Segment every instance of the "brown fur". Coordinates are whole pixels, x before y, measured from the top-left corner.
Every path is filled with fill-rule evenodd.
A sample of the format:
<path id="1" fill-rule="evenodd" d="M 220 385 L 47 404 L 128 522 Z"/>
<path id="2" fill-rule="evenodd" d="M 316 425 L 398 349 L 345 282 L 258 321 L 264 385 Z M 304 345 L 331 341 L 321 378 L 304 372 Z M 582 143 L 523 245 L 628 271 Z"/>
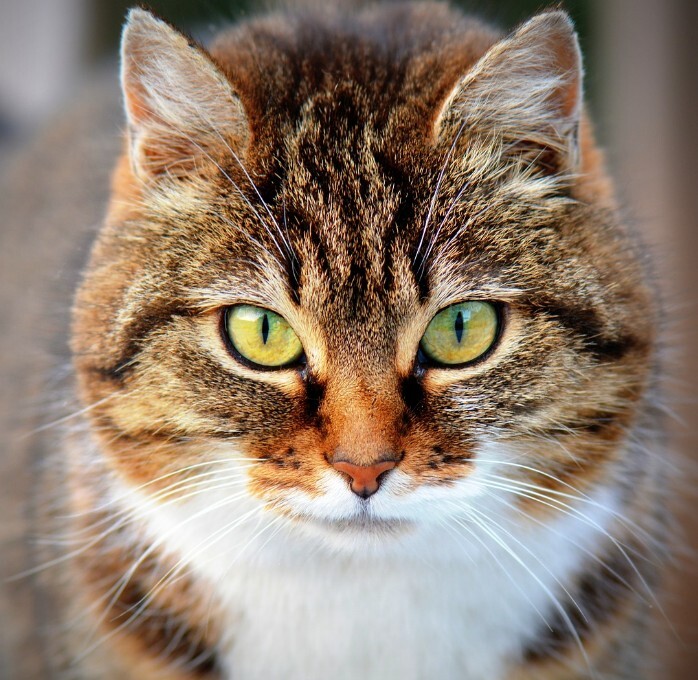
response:
<path id="1" fill-rule="evenodd" d="M 364 466 L 394 455 L 412 485 L 447 485 L 471 473 L 477 440 L 485 435 L 535 448 L 535 457 L 517 479 L 559 494 L 573 488 L 582 495 L 619 470 L 625 472 L 626 508 L 634 520 L 654 532 L 650 502 L 658 475 L 640 449 L 620 447 L 638 427 L 656 428 L 647 400 L 653 381 L 656 314 L 637 248 L 619 219 L 601 158 L 585 115 L 576 133 L 580 81 L 566 79 L 576 64 L 565 21 L 548 19 L 554 45 L 548 57 L 562 74 L 549 102 L 550 125 L 535 125 L 516 104 L 491 112 L 477 92 L 490 92 L 503 48 L 498 32 L 443 5 L 424 4 L 371 8 L 351 17 L 289 15 L 252 20 L 221 35 L 207 53 L 181 38 L 178 55 L 192 53 L 205 72 L 198 87 L 221 92 L 228 108 L 208 108 L 214 128 L 202 132 L 190 109 L 178 123 L 176 142 L 162 144 L 174 122 L 152 116 L 140 82 L 125 63 L 127 107 L 132 111 L 130 142 L 114 176 L 112 202 L 75 304 L 73 346 L 80 393 L 100 455 L 97 466 L 74 478 L 78 496 L 101 475 L 157 492 L 182 479 L 179 468 L 208 461 L 211 442 L 233 441 L 259 463 L 252 468 L 249 491 L 287 514 L 283 493 L 300 489 L 312 496 L 337 451 Z M 463 298 L 493 300 L 501 306 L 503 329 L 495 350 L 473 365 L 455 370 L 417 365 L 416 348 L 427 323 L 440 308 Z M 220 337 L 222 310 L 239 301 L 270 307 L 288 319 L 304 344 L 308 362 L 299 370 L 256 372 L 230 357 Z M 89 599 L 98 599 L 101 579 L 115 584 L 138 548 L 137 529 L 128 524 L 113 539 L 118 544 L 111 558 L 92 548 L 76 563 Z M 610 641 L 630 636 L 638 589 L 627 589 L 585 634 L 591 655 L 603 658 Z M 194 584 L 184 581 L 168 586 L 159 605 L 196 631 L 205 628 L 205 614 L 186 605 Z M 523 658 L 515 677 L 569 677 L 544 645 Z M 171 567 L 158 551 L 135 575 L 146 590 Z M 521 511 L 543 521 L 561 508 L 532 494 L 520 498 Z M 574 646 L 561 639 L 554 653 L 575 656 Z M 149 652 L 135 646 L 129 653 L 136 659 Z M 520 35 L 521 54 L 533 49 Z"/>

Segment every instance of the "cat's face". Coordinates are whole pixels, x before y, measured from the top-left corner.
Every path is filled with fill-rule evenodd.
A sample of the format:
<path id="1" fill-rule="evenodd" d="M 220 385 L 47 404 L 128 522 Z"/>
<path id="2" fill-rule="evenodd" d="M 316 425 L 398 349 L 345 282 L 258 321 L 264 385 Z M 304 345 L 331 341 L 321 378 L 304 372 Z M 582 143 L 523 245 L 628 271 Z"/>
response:
<path id="1" fill-rule="evenodd" d="M 431 67 L 445 72 L 432 81 L 416 68 L 425 58 L 405 55 L 401 76 L 380 73 L 385 54 L 363 52 L 363 78 L 327 64 L 326 82 L 297 82 L 287 73 L 258 65 L 284 94 L 263 110 L 268 83 L 255 90 L 242 75 L 235 81 L 235 56 L 275 28 L 273 23 L 220 43 L 216 56 L 233 83 L 232 89 L 209 60 L 165 25 L 140 12 L 125 38 L 124 75 L 132 145 L 117 174 L 115 202 L 76 305 L 75 347 L 82 392 L 106 458 L 121 479 L 157 500 L 242 492 L 296 524 L 328 532 L 408 531 L 421 523 L 459 514 L 474 499 L 502 490 L 502 474 L 548 486 L 586 488 L 604 474 L 645 386 L 653 333 L 648 298 L 627 243 L 618 233 L 588 131 L 578 140 L 580 74 L 573 32 L 559 13 L 531 23 L 473 65 L 479 55 L 452 57 L 462 76 L 440 51 L 429 54 Z M 517 71 L 509 67 L 520 52 L 551 51 Z M 429 333 L 462 356 L 428 345 Z M 258 322 L 236 326 L 251 306 Z M 207 94 L 185 111 L 203 82 Z M 478 302 L 483 322 L 467 321 Z M 147 60 L 160 50 L 171 62 Z M 271 64 L 284 63 L 276 52 L 267 56 Z M 547 84 L 548 93 L 525 94 Z M 182 119 L 168 130 L 168 116 Z"/>

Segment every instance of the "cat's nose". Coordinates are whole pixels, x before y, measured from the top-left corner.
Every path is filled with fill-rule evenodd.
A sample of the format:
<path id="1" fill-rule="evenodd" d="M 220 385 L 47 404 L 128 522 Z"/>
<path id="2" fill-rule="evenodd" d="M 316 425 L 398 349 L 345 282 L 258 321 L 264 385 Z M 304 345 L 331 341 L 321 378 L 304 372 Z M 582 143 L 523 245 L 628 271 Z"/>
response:
<path id="1" fill-rule="evenodd" d="M 357 465 L 345 460 L 336 460 L 331 463 L 335 469 L 347 475 L 350 479 L 350 487 L 353 492 L 364 499 L 369 497 L 378 491 L 380 484 L 381 476 L 396 466 L 396 460 L 387 460 L 371 465 Z"/>

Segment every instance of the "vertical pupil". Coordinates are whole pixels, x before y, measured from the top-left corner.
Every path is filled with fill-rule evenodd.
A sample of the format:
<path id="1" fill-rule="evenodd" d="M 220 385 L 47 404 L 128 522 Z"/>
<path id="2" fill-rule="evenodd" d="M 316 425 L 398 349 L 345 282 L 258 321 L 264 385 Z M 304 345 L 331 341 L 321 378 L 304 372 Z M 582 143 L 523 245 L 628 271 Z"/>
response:
<path id="1" fill-rule="evenodd" d="M 269 333 L 269 322 L 267 314 L 264 314 L 262 321 L 261 330 L 262 335 L 263 343 L 266 344 L 268 339 Z"/>
<path id="2" fill-rule="evenodd" d="M 458 343 L 460 343 L 462 339 L 464 328 L 463 314 L 460 310 L 457 314 L 455 321 L 455 331 Z"/>

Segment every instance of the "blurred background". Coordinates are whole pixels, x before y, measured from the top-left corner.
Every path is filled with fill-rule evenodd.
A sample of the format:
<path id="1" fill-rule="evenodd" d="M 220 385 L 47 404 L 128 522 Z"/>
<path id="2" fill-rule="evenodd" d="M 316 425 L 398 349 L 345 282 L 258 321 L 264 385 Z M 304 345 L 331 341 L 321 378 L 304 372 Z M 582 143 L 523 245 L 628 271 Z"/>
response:
<path id="1" fill-rule="evenodd" d="M 691 491 L 698 441 L 698 352 L 698 310 L 695 292 L 698 287 L 698 7 L 696 0 L 568 0 L 562 3 L 521 0 L 453 0 L 458 4 L 507 28 L 545 6 L 561 4 L 571 12 L 579 31 L 585 56 L 587 94 L 598 135 L 607 151 L 623 207 L 653 249 L 657 279 L 667 307 L 667 385 L 669 405 L 675 416 L 668 420 L 672 446 L 682 452 L 689 473 L 687 487 L 676 499 L 686 550 L 679 555 L 677 575 L 668 602 L 668 614 L 680 638 L 667 662 L 664 679 L 686 680 L 698 677 L 698 572 L 689 562 L 698 545 L 697 505 Z M 30 354 L 17 353 L 17 340 L 6 330 L 29 323 L 21 308 L 26 300 L 43 294 L 35 284 L 38 278 L 55 283 L 58 299 L 56 316 L 65 319 L 75 275 L 91 238 L 107 190 L 109 167 L 117 147 L 122 123 L 119 115 L 116 52 L 125 10 L 136 0 L 0 0 L 0 176 L 5 178 L 3 201 L 14 195 L 14 207 L 0 206 L 0 293 L 3 343 L 0 348 L 3 405 L 22 397 L 15 391 L 19 373 L 41 370 L 41 362 Z M 255 0 L 150 0 L 149 7 L 204 41 L 222 26 L 261 7 Z M 88 212 L 90 225 L 77 230 L 74 245 L 64 245 L 68 235 L 49 233 L 56 195 L 70 195 L 77 222 Z M 43 147 L 52 140 L 60 146 L 61 134 L 73 126 L 84 130 L 80 143 L 67 146 L 60 162 L 48 158 L 38 171 Z M 27 465 L 20 452 L 0 456 L 0 478 L 20 480 Z M 16 504 L 8 504 L 0 520 L 0 538 L 17 532 L 26 518 Z M 36 185 L 24 222 L 18 218 L 16 190 L 29 182 Z M 83 196 L 84 187 L 78 178 L 87 171 L 104 184 L 99 195 Z M 0 650 L 22 644 L 19 634 L 5 624 L 0 634 Z M 0 545 L 11 545 L 0 559 L 21 563 L 23 546 L 0 541 Z M 5 598 L 22 598 L 21 584 L 14 593 L 0 595 L 0 611 Z M 56 174 L 65 176 L 66 188 L 56 187 Z M 26 390 L 42 391 L 39 381 Z M 58 322 L 52 331 L 59 334 L 64 327 Z M 8 210 L 14 210 L 15 218 L 5 219 Z M 5 677 L 0 657 L 0 678 Z M 44 248 L 32 250 L 40 240 Z M 38 187 L 47 185 L 45 196 Z"/>

